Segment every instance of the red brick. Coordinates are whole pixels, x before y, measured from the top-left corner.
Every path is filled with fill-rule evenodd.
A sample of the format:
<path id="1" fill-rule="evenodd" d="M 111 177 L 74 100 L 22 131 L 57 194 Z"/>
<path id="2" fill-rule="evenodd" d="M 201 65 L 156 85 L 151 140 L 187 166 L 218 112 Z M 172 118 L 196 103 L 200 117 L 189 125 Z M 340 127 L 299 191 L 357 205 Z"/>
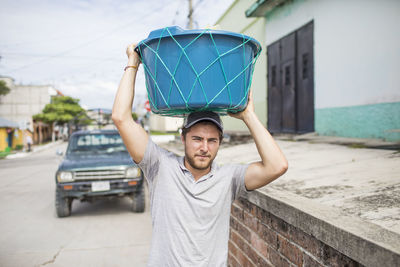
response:
<path id="1" fill-rule="evenodd" d="M 243 223 L 252 230 L 254 231 L 258 231 L 257 230 L 258 219 L 253 215 L 252 214 L 245 211 L 243 213 L 244 216 Z"/>
<path id="2" fill-rule="evenodd" d="M 323 265 L 318 262 L 308 255 L 304 253 L 303 256 L 303 267 L 322 267 Z"/>
<path id="3" fill-rule="evenodd" d="M 242 237 L 236 232 L 232 230 L 231 233 L 231 240 L 239 249 L 243 250 L 244 245 L 244 241 Z"/>
<path id="4" fill-rule="evenodd" d="M 258 223 L 257 229 L 257 233 L 261 239 L 265 241 L 268 245 L 275 249 L 277 249 L 277 233 L 270 228 L 261 223 Z"/>
<path id="5" fill-rule="evenodd" d="M 257 261 L 257 266 L 268 267 L 274 267 L 274 265 L 273 265 L 268 261 L 260 257 L 258 263 Z"/>
<path id="6" fill-rule="evenodd" d="M 281 236 L 278 236 L 279 248 L 279 252 L 286 257 L 290 261 L 297 266 L 302 266 L 303 259 L 302 256 L 302 251 L 297 247 Z"/>
<path id="7" fill-rule="evenodd" d="M 351 267 L 362 266 L 357 262 L 355 261 L 343 254 L 329 246 L 325 244 L 322 245 L 322 251 L 321 249 L 322 254 L 320 258 L 322 261 L 324 265 L 326 265 L 336 267 L 344 266 Z"/>
<path id="8" fill-rule="evenodd" d="M 287 238 L 290 238 L 289 228 L 289 224 L 283 220 L 273 215 L 271 215 L 271 228 L 280 234 Z"/>
<path id="9" fill-rule="evenodd" d="M 311 254 L 316 257 L 320 257 L 321 253 L 322 242 L 318 240 L 310 235 L 294 227 L 291 227 L 290 232 L 291 240 L 298 245 Z"/>
<path id="10" fill-rule="evenodd" d="M 256 209 L 256 216 L 262 223 L 267 225 L 271 225 L 271 214 L 265 210 L 257 206 Z"/>
<path id="11" fill-rule="evenodd" d="M 245 242 L 243 247 L 243 251 L 245 255 L 249 258 L 254 265 L 256 265 L 258 261 L 259 263 L 259 258 L 261 258 L 261 257 L 251 245 Z"/>
<path id="12" fill-rule="evenodd" d="M 233 254 L 235 257 L 237 254 L 237 247 L 234 245 L 232 240 L 229 240 L 228 243 L 228 249 L 229 253 Z"/>
<path id="13" fill-rule="evenodd" d="M 273 266 L 286 267 L 290 267 L 290 263 L 282 256 L 279 253 L 274 250 L 270 250 L 269 256 L 269 260 L 272 264 Z"/>
<path id="14" fill-rule="evenodd" d="M 232 204 L 231 209 L 231 215 L 238 219 L 238 220 L 242 220 L 243 222 L 243 209 L 239 206 L 236 204 Z"/>
<path id="15" fill-rule="evenodd" d="M 251 233 L 251 244 L 260 254 L 266 258 L 268 258 L 268 246 L 264 240 L 260 238 L 257 234 L 253 233 Z"/>
<path id="16" fill-rule="evenodd" d="M 253 265 L 258 265 L 259 262 L 262 262 L 266 260 L 262 258 L 261 254 L 257 253 L 256 249 L 251 244 L 247 243 L 243 237 L 238 233 L 232 229 L 231 234 L 231 239 L 229 242 L 229 250 L 235 257 L 239 259 L 241 257 L 240 253 L 242 252 L 243 254 L 247 256 L 247 257 Z"/>
<path id="17" fill-rule="evenodd" d="M 248 257 L 239 249 L 238 252 L 237 258 L 241 266 L 246 267 L 252 267 L 256 265 L 252 264 Z"/>
<path id="18" fill-rule="evenodd" d="M 239 263 L 233 255 L 229 254 L 228 257 L 228 266 L 231 267 L 241 267 L 240 263 Z"/>
<path id="19" fill-rule="evenodd" d="M 231 216 L 230 219 L 231 227 L 239 233 L 246 241 L 250 242 L 250 232 L 249 228 L 248 228 L 241 223 L 240 221 L 235 218 Z"/>
<path id="20" fill-rule="evenodd" d="M 238 201 L 239 205 L 246 211 L 254 215 L 255 215 L 256 211 L 256 207 L 258 207 L 247 200 L 243 198 L 239 198 Z"/>

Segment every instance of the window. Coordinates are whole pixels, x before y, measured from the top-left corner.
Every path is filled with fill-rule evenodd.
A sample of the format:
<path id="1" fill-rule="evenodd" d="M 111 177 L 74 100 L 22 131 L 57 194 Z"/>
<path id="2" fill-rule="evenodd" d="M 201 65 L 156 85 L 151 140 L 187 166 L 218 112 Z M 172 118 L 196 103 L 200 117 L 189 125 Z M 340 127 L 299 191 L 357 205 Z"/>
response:
<path id="1" fill-rule="evenodd" d="M 302 56 L 302 78 L 303 80 L 308 78 L 308 67 L 309 63 L 308 62 L 308 53 L 304 53 Z"/>
<path id="2" fill-rule="evenodd" d="M 274 86 L 272 87 L 276 86 L 276 66 L 272 66 L 271 69 L 271 86 Z"/>
<path id="3" fill-rule="evenodd" d="M 290 73 L 290 66 L 286 66 L 285 69 L 285 85 L 289 85 L 291 84 Z"/>

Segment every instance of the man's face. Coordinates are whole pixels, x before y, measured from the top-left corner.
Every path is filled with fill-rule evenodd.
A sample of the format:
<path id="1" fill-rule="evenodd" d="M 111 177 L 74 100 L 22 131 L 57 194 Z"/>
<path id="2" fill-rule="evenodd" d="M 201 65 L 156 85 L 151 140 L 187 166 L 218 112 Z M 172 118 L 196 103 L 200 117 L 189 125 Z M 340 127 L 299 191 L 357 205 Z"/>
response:
<path id="1" fill-rule="evenodd" d="M 189 131 L 186 135 L 186 138 L 181 137 L 184 144 L 185 150 L 185 158 L 186 162 L 191 166 L 189 167 L 199 170 L 207 170 L 211 165 L 217 154 L 219 148 L 220 142 L 220 137 L 218 128 L 212 123 L 208 122 L 201 122 L 192 126 Z"/>

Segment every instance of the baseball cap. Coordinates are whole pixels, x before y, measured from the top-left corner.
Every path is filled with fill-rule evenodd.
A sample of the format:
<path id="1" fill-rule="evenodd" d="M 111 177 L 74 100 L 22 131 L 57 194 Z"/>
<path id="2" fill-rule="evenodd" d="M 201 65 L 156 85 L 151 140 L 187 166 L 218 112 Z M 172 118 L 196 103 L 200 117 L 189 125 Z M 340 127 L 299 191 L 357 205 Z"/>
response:
<path id="1" fill-rule="evenodd" d="M 185 129 L 189 128 L 195 124 L 202 121 L 209 121 L 213 122 L 223 133 L 223 125 L 219 115 L 217 113 L 210 111 L 200 111 L 196 112 L 192 112 L 185 118 L 183 126 Z"/>

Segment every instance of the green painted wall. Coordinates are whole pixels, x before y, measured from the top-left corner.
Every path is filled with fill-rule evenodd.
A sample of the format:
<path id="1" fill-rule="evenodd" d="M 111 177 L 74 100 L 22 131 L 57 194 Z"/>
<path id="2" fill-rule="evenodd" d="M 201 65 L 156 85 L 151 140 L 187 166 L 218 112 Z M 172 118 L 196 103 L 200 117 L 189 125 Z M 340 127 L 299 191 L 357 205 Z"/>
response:
<path id="1" fill-rule="evenodd" d="M 393 103 L 385 103 L 369 105 L 347 107 L 315 109 L 315 129 L 318 134 L 330 136 L 338 136 L 360 138 L 370 138 L 383 139 L 387 141 L 400 141 L 400 102 Z"/>

